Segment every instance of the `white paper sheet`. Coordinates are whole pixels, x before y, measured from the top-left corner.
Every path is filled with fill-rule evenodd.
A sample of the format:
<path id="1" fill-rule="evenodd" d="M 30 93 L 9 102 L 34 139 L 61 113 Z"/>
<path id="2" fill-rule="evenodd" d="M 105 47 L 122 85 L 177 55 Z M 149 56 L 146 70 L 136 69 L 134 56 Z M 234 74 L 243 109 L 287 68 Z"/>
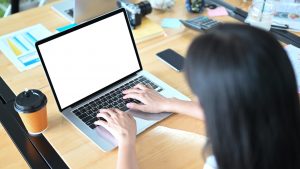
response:
<path id="1" fill-rule="evenodd" d="M 39 24 L 31 27 L 26 28 L 0 37 L 0 49 L 5 56 L 13 63 L 20 72 L 33 68 L 40 64 L 40 60 L 36 51 L 35 46 L 35 42 L 36 42 L 53 34 L 46 28 L 43 25 Z"/>

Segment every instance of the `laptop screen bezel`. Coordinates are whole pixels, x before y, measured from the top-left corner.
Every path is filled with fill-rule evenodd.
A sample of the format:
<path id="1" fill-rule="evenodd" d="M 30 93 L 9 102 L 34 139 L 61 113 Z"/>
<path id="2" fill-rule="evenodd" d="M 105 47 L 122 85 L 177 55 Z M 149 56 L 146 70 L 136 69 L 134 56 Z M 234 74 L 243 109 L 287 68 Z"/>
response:
<path id="1" fill-rule="evenodd" d="M 133 35 L 129 22 L 126 12 L 124 8 L 120 8 L 116 10 L 104 15 L 98 17 L 74 27 L 46 38 L 36 42 L 35 46 L 40 59 L 46 75 L 52 91 L 56 102 L 60 111 L 61 112 L 69 108 L 69 107 L 73 107 L 84 101 L 93 97 L 113 86 L 119 83 L 129 77 L 130 77 L 143 70 L 143 69 L 137 49 L 134 39 Z M 137 59 L 139 65 L 139 69 L 136 71 L 126 76 L 107 86 L 75 102 L 63 108 L 61 106 L 50 77 L 45 63 L 43 59 L 42 55 L 39 49 L 39 45 L 46 43 L 54 39 L 58 38 L 67 34 L 75 31 L 90 25 L 115 15 L 120 14 L 118 13 L 123 13 L 124 16 L 126 21 L 127 26 L 134 49 Z"/>

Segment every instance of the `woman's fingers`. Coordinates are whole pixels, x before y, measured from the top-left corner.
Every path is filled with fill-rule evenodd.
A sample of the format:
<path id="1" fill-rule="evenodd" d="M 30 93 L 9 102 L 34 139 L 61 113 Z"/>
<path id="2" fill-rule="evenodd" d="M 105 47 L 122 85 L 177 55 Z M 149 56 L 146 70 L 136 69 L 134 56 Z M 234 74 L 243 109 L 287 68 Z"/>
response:
<path id="1" fill-rule="evenodd" d="M 112 117 L 111 116 L 111 115 L 106 112 L 108 111 L 99 111 L 101 112 L 97 114 L 97 117 L 101 118 L 100 117 L 104 118 L 107 122 L 110 122 Z"/>
<path id="2" fill-rule="evenodd" d="M 107 122 L 102 120 L 97 120 L 99 121 L 95 121 L 94 124 L 98 126 L 101 126 L 111 133 L 113 132 L 113 129 L 109 126 Z"/>
<path id="3" fill-rule="evenodd" d="M 124 90 L 122 93 L 124 94 L 135 93 L 142 93 L 143 91 L 139 89 L 135 88 L 131 88 L 131 89 Z"/>
<path id="4" fill-rule="evenodd" d="M 95 121 L 94 123 L 95 125 L 104 126 L 102 127 L 107 126 L 107 122 L 106 122 L 102 120 L 97 120 L 99 121 Z"/>
<path id="5" fill-rule="evenodd" d="M 130 109 L 137 110 L 141 111 L 146 112 L 148 111 L 146 106 L 144 105 L 133 103 L 127 103 L 126 106 Z"/>
<path id="6" fill-rule="evenodd" d="M 117 112 L 113 109 L 102 109 L 101 108 L 100 113 L 105 112 L 112 118 L 116 118 L 118 116 Z"/>
<path id="7" fill-rule="evenodd" d="M 116 113 L 120 115 L 126 114 L 128 114 L 116 108 L 113 108 L 113 109 Z"/>
<path id="8" fill-rule="evenodd" d="M 149 89 L 146 87 L 146 86 L 140 83 L 136 85 L 132 88 L 143 90 Z"/>
<path id="9" fill-rule="evenodd" d="M 146 100 L 145 99 L 142 94 L 130 93 L 128 94 L 124 96 L 123 95 L 123 99 L 131 99 L 129 98 L 134 99 L 135 99 L 140 101 L 144 103 L 145 103 Z"/>
<path id="10" fill-rule="evenodd" d="M 101 113 L 97 114 L 97 117 L 101 117 L 105 116 L 107 117 L 109 116 L 111 118 L 116 118 L 120 115 L 123 115 L 124 113 L 124 112 L 116 108 L 113 108 L 109 109 L 100 109 L 99 112 Z M 100 114 L 104 114 L 103 116 Z"/>
<path id="11" fill-rule="evenodd" d="M 100 120 L 99 120 L 94 123 L 95 125 L 99 125 L 103 127 L 107 130 L 115 137 L 119 144 L 121 144 L 124 142 L 128 143 L 129 142 L 133 142 L 135 141 L 136 133 L 136 123 L 133 117 L 132 117 L 127 113 L 122 111 L 118 109 L 113 108 L 111 109 L 102 109 L 98 115 L 97 113 L 97 117 L 101 117 L 107 120 L 107 122 Z"/>

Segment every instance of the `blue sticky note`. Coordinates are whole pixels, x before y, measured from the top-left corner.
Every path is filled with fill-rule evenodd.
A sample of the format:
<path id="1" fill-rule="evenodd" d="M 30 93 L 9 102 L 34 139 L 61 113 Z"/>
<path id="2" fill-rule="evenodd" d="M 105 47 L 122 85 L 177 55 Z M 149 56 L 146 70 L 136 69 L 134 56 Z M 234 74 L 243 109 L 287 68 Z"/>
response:
<path id="1" fill-rule="evenodd" d="M 172 18 L 164 18 L 161 22 L 161 26 L 164 28 L 177 28 L 181 27 L 182 24 L 181 23 L 179 20 L 180 19 Z"/>
<path id="2" fill-rule="evenodd" d="M 69 29 L 74 27 L 78 25 L 74 23 L 75 24 L 71 24 L 61 27 L 60 27 L 56 29 L 58 32 L 62 32 Z"/>

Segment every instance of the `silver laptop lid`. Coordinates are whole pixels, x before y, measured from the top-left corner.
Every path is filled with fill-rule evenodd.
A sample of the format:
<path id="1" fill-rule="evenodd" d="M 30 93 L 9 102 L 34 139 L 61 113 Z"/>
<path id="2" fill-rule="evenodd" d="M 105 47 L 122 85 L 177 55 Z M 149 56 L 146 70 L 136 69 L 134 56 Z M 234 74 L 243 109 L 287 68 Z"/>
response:
<path id="1" fill-rule="evenodd" d="M 74 22 L 76 23 L 80 23 L 91 19 L 101 15 L 105 14 L 114 10 L 117 8 L 116 0 L 73 0 L 75 1 L 74 10 Z"/>
<path id="2" fill-rule="evenodd" d="M 75 27 L 42 40 L 36 43 L 36 47 L 57 103 L 60 110 L 61 111 L 92 95 L 97 93 L 114 84 L 142 70 L 142 68 L 127 17 L 123 8 L 84 23 Z"/>

